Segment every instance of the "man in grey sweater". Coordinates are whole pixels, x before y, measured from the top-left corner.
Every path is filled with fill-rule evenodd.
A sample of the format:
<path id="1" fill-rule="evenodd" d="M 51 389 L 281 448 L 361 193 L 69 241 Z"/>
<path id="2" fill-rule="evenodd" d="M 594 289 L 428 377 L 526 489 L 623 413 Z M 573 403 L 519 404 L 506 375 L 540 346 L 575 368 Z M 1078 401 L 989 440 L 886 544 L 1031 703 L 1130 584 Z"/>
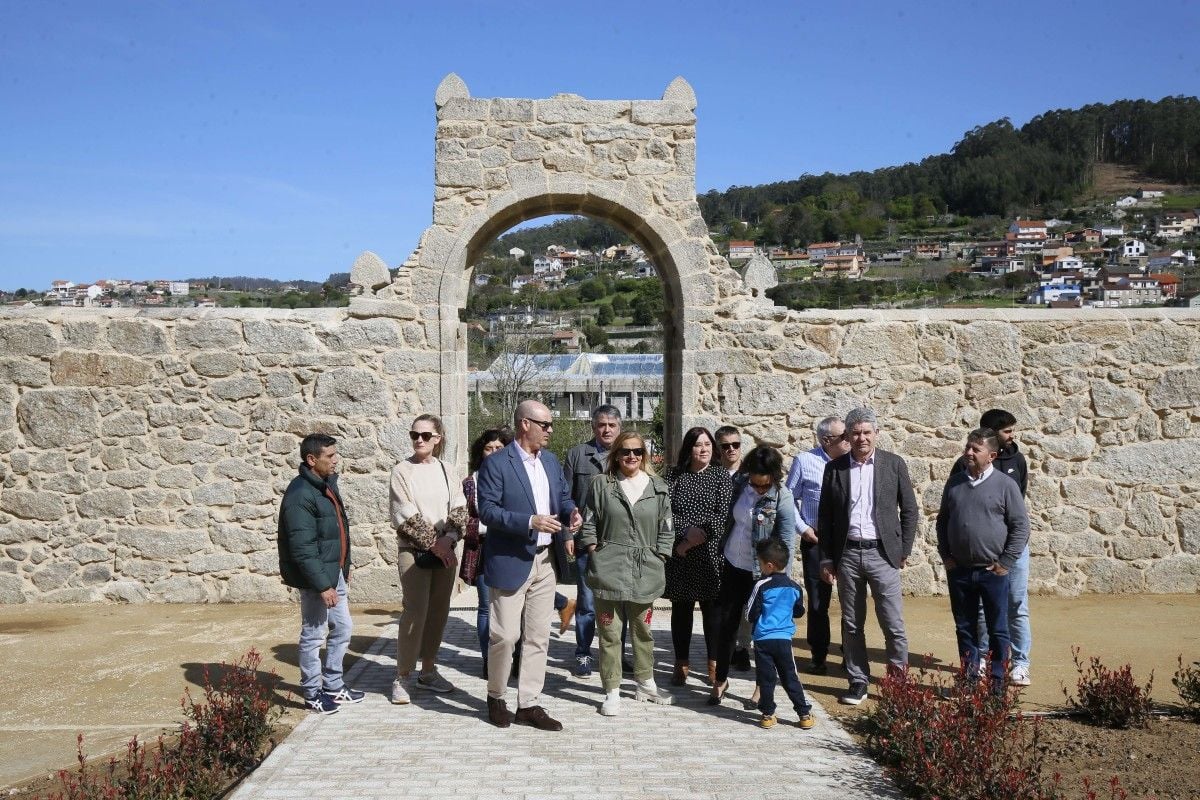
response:
<path id="1" fill-rule="evenodd" d="M 939 554 L 946 569 L 952 610 L 964 678 L 970 680 L 977 675 L 975 668 L 980 656 L 976 620 L 982 602 L 991 649 L 992 691 L 1003 692 L 1010 647 L 1008 628 L 1008 573 L 1021 555 L 1029 538 L 1028 514 L 1018 484 L 996 471 L 992 465 L 999 451 L 999 443 L 994 430 L 980 427 L 968 435 L 963 457 L 965 471 L 953 475 L 945 484 L 936 524 Z"/>

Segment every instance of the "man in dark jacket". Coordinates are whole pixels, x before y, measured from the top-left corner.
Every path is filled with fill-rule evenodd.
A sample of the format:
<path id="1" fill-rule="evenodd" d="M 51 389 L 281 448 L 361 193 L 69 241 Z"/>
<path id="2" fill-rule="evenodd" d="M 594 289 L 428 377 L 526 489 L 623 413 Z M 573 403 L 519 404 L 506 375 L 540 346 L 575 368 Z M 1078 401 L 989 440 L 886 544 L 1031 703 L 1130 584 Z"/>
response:
<path id="1" fill-rule="evenodd" d="M 874 447 L 879 424 L 873 411 L 861 407 L 846 414 L 844 431 L 851 451 L 825 465 L 818 514 L 818 537 L 822 555 L 821 578 L 830 584 L 836 579 L 840 597 L 843 658 L 850 689 L 838 702 L 857 706 L 867 697 L 870 673 L 864 631 L 868 586 L 885 640 L 889 670 L 907 669 L 908 645 L 903 614 L 900 572 L 912 550 L 918 526 L 919 511 L 906 462 L 901 456 Z"/>
<path id="2" fill-rule="evenodd" d="M 281 501 L 278 529 L 278 546 L 281 576 L 284 583 L 299 590 L 302 623 L 299 644 L 299 662 L 304 702 L 310 710 L 325 714 L 335 713 L 341 704 L 361 702 L 365 693 L 346 688 L 343 678 L 343 660 L 351 638 L 352 624 L 348 603 L 347 586 L 350 576 L 350 554 L 349 525 L 343 502 L 338 491 L 336 469 L 339 459 L 334 438 L 321 434 L 309 434 L 301 442 L 299 474 L 289 485 Z M 326 644 L 326 656 L 323 670 L 319 654 L 322 643 Z"/>

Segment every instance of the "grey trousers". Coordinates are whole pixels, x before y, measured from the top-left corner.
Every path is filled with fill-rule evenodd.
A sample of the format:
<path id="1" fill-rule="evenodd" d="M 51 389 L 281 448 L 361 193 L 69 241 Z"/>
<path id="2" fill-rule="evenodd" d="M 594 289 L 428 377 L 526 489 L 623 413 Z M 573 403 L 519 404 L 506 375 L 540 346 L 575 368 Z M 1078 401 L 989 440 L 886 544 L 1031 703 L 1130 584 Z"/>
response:
<path id="1" fill-rule="evenodd" d="M 884 635 L 889 668 L 904 669 L 908 663 L 908 645 L 903 616 L 900 571 L 888 563 L 877 548 L 863 549 L 846 547 L 839 562 L 837 579 L 841 608 L 841 624 L 844 664 L 850 684 L 869 682 L 870 672 L 864 629 L 868 587 L 873 598 L 877 619 Z"/>

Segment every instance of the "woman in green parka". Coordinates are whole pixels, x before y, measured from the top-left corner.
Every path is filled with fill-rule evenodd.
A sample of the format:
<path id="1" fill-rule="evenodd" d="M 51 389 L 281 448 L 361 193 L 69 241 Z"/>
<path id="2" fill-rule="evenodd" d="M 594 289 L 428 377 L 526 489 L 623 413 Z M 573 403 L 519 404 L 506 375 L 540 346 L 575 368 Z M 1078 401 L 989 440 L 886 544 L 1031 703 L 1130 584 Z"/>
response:
<path id="1" fill-rule="evenodd" d="M 658 688 L 653 677 L 652 603 L 665 589 L 665 563 L 674 544 L 668 483 L 651 471 L 645 442 L 638 433 L 628 432 L 621 434 L 610 448 L 606 472 L 593 478 L 580 543 L 591 555 L 585 578 L 595 597 L 599 643 L 599 669 L 605 697 L 600 707 L 601 715 L 616 716 L 620 708 L 621 652 L 621 629 L 627 620 L 634 658 L 635 699 L 667 705 L 674 700 L 668 691 Z"/>

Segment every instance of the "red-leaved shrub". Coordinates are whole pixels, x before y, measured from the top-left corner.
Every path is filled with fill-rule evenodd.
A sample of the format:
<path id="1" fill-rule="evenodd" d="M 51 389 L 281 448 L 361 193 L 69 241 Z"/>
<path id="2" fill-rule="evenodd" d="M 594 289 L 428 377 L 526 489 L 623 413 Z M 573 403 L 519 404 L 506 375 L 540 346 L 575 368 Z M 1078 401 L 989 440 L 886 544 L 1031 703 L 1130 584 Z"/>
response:
<path id="1" fill-rule="evenodd" d="M 873 710 L 864 716 L 861 728 L 869 750 L 903 789 L 918 799 L 953 798 L 960 800 L 1003 797 L 1007 800 L 1043 800 L 1057 796 L 1055 782 L 1041 780 L 1042 757 L 1037 746 L 1037 721 L 1030 727 L 1019 714 L 1013 715 L 1015 694 L 992 694 L 988 681 L 971 682 L 959 680 L 952 687 L 931 679 L 929 673 L 908 671 L 889 674 L 882 681 L 880 697 Z"/>
<path id="2" fill-rule="evenodd" d="M 1067 688 L 1063 686 L 1063 692 L 1070 707 L 1096 725 L 1113 728 L 1144 727 L 1148 722 L 1152 707 L 1150 696 L 1153 682 L 1153 671 L 1144 687 L 1138 685 L 1133 678 L 1131 667 L 1127 664 L 1116 670 L 1110 670 L 1103 665 L 1098 657 L 1091 657 L 1086 667 L 1081 660 L 1079 647 L 1072 647 L 1073 660 L 1079 675 L 1075 696 L 1071 695 Z"/>
<path id="3" fill-rule="evenodd" d="M 185 718 L 175 738 L 159 737 L 153 747 L 132 738 L 122 757 L 111 757 L 103 767 L 87 767 L 82 734 L 77 737 L 78 769 L 58 772 L 59 790 L 50 794 L 48 800 L 173 800 L 177 798 L 216 798 L 232 780 L 256 766 L 281 711 L 271 701 L 272 672 L 264 682 L 258 678 L 261 655 L 253 649 L 232 664 L 223 664 L 215 683 L 206 668 L 204 676 L 204 702 L 196 703 L 187 692 L 182 701 Z"/>

